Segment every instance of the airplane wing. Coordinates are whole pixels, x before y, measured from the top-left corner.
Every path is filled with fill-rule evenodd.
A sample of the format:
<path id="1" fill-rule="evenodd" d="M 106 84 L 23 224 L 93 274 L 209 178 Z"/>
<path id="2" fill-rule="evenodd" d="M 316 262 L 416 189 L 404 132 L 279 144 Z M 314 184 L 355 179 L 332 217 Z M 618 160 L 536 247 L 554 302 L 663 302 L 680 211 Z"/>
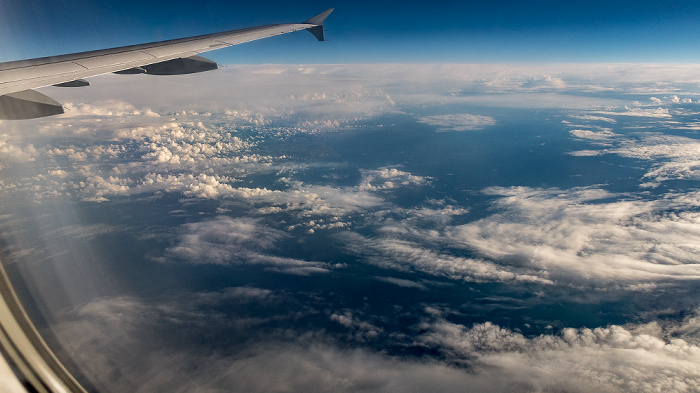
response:
<path id="1" fill-rule="evenodd" d="M 63 113 L 63 106 L 49 97 L 32 89 L 46 86 L 77 87 L 90 85 L 84 78 L 107 73 L 132 74 L 141 73 L 157 75 L 170 75 L 200 72 L 218 68 L 216 63 L 197 55 L 201 53 L 242 43 L 301 30 L 308 30 L 320 41 L 324 41 L 323 22 L 334 9 L 329 9 L 301 23 L 269 25 L 130 46 L 48 57 L 0 63 L 0 119 L 30 119 Z"/>

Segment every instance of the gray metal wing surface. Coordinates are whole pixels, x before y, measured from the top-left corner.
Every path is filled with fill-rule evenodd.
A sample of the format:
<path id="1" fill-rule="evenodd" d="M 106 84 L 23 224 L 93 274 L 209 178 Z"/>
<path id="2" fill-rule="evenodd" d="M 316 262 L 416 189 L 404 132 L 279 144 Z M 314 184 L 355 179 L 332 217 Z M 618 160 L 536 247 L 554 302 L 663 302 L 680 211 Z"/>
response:
<path id="1" fill-rule="evenodd" d="M 0 63 L 0 119 L 27 119 L 63 113 L 63 108 L 59 103 L 44 95 L 31 89 L 52 85 L 73 86 L 84 86 L 88 84 L 83 78 L 112 72 L 121 73 L 141 73 L 161 75 L 183 74 L 217 69 L 216 63 L 198 56 L 197 54 L 256 40 L 301 30 L 308 30 L 320 41 L 324 41 L 323 22 L 334 9 L 329 9 L 301 23 L 268 25 L 164 41 L 63 55 Z"/>

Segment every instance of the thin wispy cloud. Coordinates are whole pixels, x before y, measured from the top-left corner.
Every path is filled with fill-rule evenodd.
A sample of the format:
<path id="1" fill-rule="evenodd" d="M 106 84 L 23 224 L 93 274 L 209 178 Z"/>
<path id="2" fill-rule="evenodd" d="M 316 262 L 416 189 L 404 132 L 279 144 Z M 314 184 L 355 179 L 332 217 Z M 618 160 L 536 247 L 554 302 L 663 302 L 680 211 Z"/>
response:
<path id="1" fill-rule="evenodd" d="M 277 242 L 288 235 L 283 232 L 265 226 L 254 220 L 247 218 L 234 219 L 223 215 L 214 220 L 210 220 L 185 225 L 176 245 L 166 250 L 166 256 L 163 260 L 173 259 L 184 263 L 226 265 L 265 265 L 281 273 L 304 275 L 328 272 L 333 266 L 327 263 L 303 260 L 274 255 L 271 251 L 277 248 Z"/>
<path id="2" fill-rule="evenodd" d="M 489 116 L 466 114 L 449 114 L 445 115 L 428 116 L 420 118 L 419 122 L 438 127 L 438 131 L 467 131 L 480 130 L 488 126 L 495 125 L 497 120 Z"/>

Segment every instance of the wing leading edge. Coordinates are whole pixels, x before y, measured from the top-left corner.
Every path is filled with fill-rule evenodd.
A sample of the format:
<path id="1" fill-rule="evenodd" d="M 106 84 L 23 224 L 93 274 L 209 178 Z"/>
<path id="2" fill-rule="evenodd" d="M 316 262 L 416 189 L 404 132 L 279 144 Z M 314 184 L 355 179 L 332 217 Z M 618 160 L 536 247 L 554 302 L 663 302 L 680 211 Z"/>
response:
<path id="1" fill-rule="evenodd" d="M 301 23 L 269 25 L 137 45 L 56 56 L 0 63 L 0 119 L 27 119 L 53 115 L 63 113 L 63 109 L 59 102 L 31 89 L 52 85 L 72 87 L 89 85 L 82 78 L 113 72 L 123 74 L 142 73 L 158 75 L 170 75 L 200 72 L 218 68 L 216 63 L 196 55 L 201 53 L 247 42 L 301 30 L 308 30 L 320 41 L 324 41 L 323 22 L 334 9 L 329 9 Z"/>

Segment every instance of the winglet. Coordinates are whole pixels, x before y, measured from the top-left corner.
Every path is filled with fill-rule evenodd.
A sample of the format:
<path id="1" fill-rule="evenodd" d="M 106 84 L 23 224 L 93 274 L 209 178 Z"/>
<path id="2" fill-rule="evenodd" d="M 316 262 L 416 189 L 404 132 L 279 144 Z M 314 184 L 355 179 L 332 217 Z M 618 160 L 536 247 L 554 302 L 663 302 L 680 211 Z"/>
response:
<path id="1" fill-rule="evenodd" d="M 330 14 L 335 9 L 331 8 L 327 10 L 307 20 L 307 21 L 303 22 L 304 24 L 323 25 L 323 22 Z"/>
<path id="2" fill-rule="evenodd" d="M 309 19 L 302 23 L 314 25 L 306 29 L 310 32 L 320 41 L 324 41 L 324 37 L 323 24 L 324 20 L 334 11 L 333 7 Z"/>

